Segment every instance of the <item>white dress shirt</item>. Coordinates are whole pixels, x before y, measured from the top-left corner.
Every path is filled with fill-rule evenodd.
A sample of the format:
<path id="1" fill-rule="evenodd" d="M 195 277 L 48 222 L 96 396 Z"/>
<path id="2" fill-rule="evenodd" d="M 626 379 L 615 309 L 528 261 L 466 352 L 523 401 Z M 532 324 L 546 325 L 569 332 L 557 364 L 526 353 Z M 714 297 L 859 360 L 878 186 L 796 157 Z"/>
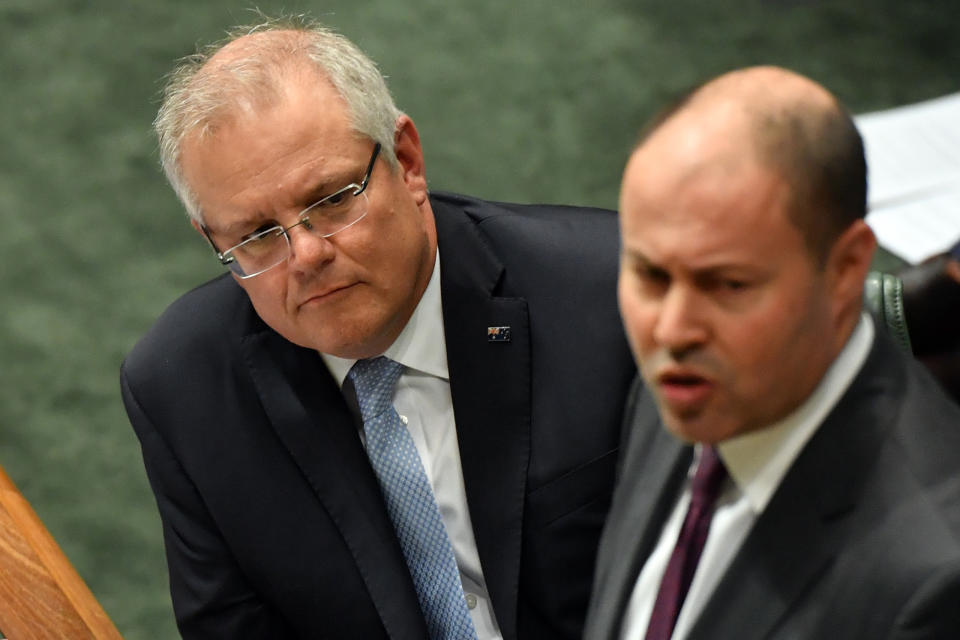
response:
<path id="1" fill-rule="evenodd" d="M 502 640 L 482 572 L 466 497 L 449 381 L 441 301 L 439 252 L 437 252 L 432 276 L 425 291 L 405 328 L 383 355 L 404 365 L 393 399 L 394 405 L 411 435 L 436 498 L 444 525 L 451 540 L 470 612 L 479 640 Z M 355 360 L 320 354 L 338 384 L 342 385 Z"/>
<path id="2" fill-rule="evenodd" d="M 792 413 L 770 426 L 734 437 L 718 444 L 717 449 L 730 475 L 717 501 L 709 532 L 694 576 L 671 637 L 676 640 L 685 638 L 757 519 L 764 510 L 792 464 L 828 414 L 841 398 L 865 362 L 874 338 L 874 328 L 870 316 L 863 314 L 851 337 L 810 396 Z M 698 444 L 687 478 L 685 488 L 662 530 L 658 543 L 642 568 L 628 604 L 620 637 L 625 640 L 643 640 L 662 578 L 674 547 L 690 501 L 690 485 L 702 450 Z"/>

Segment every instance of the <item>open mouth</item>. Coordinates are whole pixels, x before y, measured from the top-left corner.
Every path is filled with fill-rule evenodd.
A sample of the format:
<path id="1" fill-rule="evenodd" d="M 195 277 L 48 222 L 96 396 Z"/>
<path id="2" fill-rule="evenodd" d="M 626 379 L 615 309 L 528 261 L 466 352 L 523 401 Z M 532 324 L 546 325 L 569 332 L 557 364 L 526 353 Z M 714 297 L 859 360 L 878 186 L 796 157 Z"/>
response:
<path id="1" fill-rule="evenodd" d="M 677 408 L 690 409 L 700 406 L 706 402 L 713 388 L 712 382 L 706 377 L 690 372 L 667 372 L 657 377 L 657 385 L 661 398 L 670 405 Z"/>
<path id="2" fill-rule="evenodd" d="M 694 386 L 699 384 L 703 384 L 707 382 L 705 377 L 694 374 L 665 374 L 659 377 L 660 384 L 687 386 Z"/>

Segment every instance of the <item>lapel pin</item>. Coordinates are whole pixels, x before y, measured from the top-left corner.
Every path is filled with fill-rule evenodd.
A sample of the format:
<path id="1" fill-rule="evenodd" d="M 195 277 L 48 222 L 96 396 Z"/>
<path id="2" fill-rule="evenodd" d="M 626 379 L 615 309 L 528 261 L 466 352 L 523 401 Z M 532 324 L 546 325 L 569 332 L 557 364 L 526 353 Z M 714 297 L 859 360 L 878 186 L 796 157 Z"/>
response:
<path id="1" fill-rule="evenodd" d="M 511 338 L 511 326 L 492 326 L 487 328 L 487 332 L 488 342 L 509 342 Z"/>

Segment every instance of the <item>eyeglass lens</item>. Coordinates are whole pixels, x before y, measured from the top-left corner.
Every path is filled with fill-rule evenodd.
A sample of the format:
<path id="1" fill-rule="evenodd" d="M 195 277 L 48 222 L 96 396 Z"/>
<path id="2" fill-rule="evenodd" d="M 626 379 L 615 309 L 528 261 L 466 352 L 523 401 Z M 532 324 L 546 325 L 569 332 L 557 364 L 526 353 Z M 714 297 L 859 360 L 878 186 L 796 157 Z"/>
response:
<path id="1" fill-rule="evenodd" d="M 356 223 L 367 214 L 368 202 L 365 192 L 354 195 L 360 186 L 353 184 L 312 205 L 300 213 L 298 222 L 285 229 L 279 226 L 269 228 L 223 253 L 224 259 L 234 258 L 229 267 L 240 276 L 248 278 L 261 273 L 287 260 L 291 252 L 289 233 L 294 227 L 301 226 L 321 237 L 329 237 Z"/>

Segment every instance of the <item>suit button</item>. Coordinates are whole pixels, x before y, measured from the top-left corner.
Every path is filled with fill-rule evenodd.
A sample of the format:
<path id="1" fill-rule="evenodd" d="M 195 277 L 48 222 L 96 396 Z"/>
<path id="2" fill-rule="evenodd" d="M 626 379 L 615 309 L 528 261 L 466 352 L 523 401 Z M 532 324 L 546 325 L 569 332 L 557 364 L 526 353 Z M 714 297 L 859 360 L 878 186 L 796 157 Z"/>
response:
<path id="1" fill-rule="evenodd" d="M 468 609 L 472 610 L 476 607 L 477 603 L 477 599 L 476 595 L 472 594 L 466 594 L 465 598 Z"/>

